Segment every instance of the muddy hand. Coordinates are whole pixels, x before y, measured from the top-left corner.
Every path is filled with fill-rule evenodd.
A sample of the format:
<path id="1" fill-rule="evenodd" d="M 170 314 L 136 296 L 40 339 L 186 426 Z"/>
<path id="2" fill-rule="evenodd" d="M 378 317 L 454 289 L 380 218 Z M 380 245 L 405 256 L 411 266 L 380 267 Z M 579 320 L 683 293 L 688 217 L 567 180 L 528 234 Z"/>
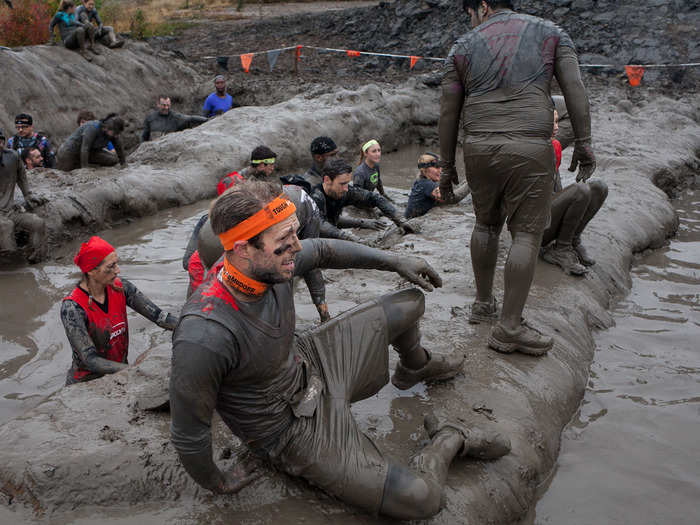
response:
<path id="1" fill-rule="evenodd" d="M 232 470 L 224 473 L 224 478 L 218 486 L 215 491 L 220 494 L 234 494 L 238 492 L 243 488 L 262 476 L 262 472 L 258 469 L 256 464 L 252 462 L 239 463 L 234 466 Z"/>
<path id="2" fill-rule="evenodd" d="M 361 226 L 360 227 L 364 229 L 368 229 L 376 231 L 380 231 L 384 230 L 386 226 L 381 220 L 377 219 L 361 219 L 360 222 Z"/>
<path id="3" fill-rule="evenodd" d="M 396 272 L 410 282 L 421 287 L 427 291 L 432 291 L 434 287 L 438 288 L 442 286 L 442 281 L 438 273 L 423 259 L 416 257 L 407 257 L 402 259 L 398 262 Z"/>
<path id="4" fill-rule="evenodd" d="M 590 140 L 577 140 L 575 144 L 571 164 L 568 170 L 571 172 L 575 172 L 578 166 L 578 172 L 576 176 L 576 182 L 586 182 L 592 175 L 596 168 L 596 161 Z"/>
<path id="5" fill-rule="evenodd" d="M 453 203 L 455 200 L 453 189 L 453 181 L 457 178 L 455 166 L 444 166 L 440 177 L 439 188 L 441 200 L 446 203 Z"/>
<path id="6" fill-rule="evenodd" d="M 321 303 L 316 306 L 317 310 L 319 314 L 321 323 L 323 323 L 329 321 L 331 317 L 329 313 L 328 307 L 327 303 Z"/>
<path id="7" fill-rule="evenodd" d="M 397 226 L 402 233 L 403 235 L 410 234 L 416 234 L 420 232 L 420 229 L 416 226 L 410 224 L 409 222 L 405 221 L 401 221 Z"/>

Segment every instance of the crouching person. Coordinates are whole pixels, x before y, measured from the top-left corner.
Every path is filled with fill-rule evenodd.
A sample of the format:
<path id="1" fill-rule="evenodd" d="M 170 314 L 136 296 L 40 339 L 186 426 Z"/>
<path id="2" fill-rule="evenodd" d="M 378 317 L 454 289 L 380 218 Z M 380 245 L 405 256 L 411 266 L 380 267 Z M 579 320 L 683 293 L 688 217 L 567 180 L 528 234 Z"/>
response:
<path id="1" fill-rule="evenodd" d="M 388 345 L 392 345 L 401 357 L 391 381 L 400 389 L 408 389 L 419 382 L 449 379 L 460 371 L 465 356 L 454 353 L 443 357 L 422 347 L 418 322 L 424 310 L 424 296 L 418 289 L 406 289 L 374 299 L 333 319 L 307 334 L 296 337 L 292 278 L 315 268 L 362 268 L 392 271 L 429 291 L 442 283 L 436 272 L 422 259 L 392 254 L 347 241 L 323 239 L 298 240 L 295 208 L 278 185 L 260 181 L 239 182 L 214 202 L 209 215 L 213 231 L 219 236 L 225 251 L 218 270 L 189 298 L 174 334 L 170 394 L 172 441 L 186 470 L 201 486 L 218 493 L 234 493 L 255 478 L 255 472 L 240 467 L 231 472 L 221 472 L 212 459 L 211 422 L 215 408 L 231 431 L 257 455 L 293 476 L 300 476 L 338 498 L 372 512 L 400 518 L 423 518 L 438 512 L 449 463 L 458 454 L 471 454 L 486 458 L 507 454 L 510 444 L 498 434 L 467 430 L 457 424 L 437 425 L 433 418 L 426 422 L 433 441 L 417 458 L 415 471 L 385 457 L 356 424 L 349 404 L 376 394 L 389 380 Z"/>
<path id="2" fill-rule="evenodd" d="M 60 147 L 57 156 L 57 168 L 64 171 L 71 171 L 75 169 L 89 167 L 90 164 L 101 166 L 114 166 L 119 162 L 121 166 L 126 166 L 126 160 L 120 138 L 125 126 L 123 119 L 115 114 L 110 114 L 105 119 L 88 121 L 79 127 Z M 113 145 L 116 155 L 106 149 L 110 143 Z"/>

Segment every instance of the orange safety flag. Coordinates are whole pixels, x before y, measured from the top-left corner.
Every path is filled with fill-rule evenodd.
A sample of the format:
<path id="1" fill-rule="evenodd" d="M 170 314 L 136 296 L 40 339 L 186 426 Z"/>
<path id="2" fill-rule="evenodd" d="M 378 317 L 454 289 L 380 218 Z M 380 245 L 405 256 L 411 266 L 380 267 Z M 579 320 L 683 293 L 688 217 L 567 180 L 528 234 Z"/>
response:
<path id="1" fill-rule="evenodd" d="M 248 53 L 240 55 L 241 63 L 243 70 L 247 73 L 249 73 L 250 66 L 254 55 L 253 53 Z"/>
<path id="2" fill-rule="evenodd" d="M 355 50 L 346 50 L 347 55 L 350 57 L 356 57 L 360 56 L 360 52 Z"/>
<path id="3" fill-rule="evenodd" d="M 644 68 L 641 66 L 631 66 L 629 65 L 624 67 L 629 80 L 629 84 L 634 87 L 639 86 L 641 81 L 644 74 Z"/>
<path id="4" fill-rule="evenodd" d="M 418 60 L 423 57 L 419 56 L 410 56 L 410 69 L 414 69 L 413 68 Z"/>
<path id="5" fill-rule="evenodd" d="M 296 50 L 296 61 L 300 61 L 301 57 L 301 51 L 303 46 L 301 45 L 297 45 Z"/>

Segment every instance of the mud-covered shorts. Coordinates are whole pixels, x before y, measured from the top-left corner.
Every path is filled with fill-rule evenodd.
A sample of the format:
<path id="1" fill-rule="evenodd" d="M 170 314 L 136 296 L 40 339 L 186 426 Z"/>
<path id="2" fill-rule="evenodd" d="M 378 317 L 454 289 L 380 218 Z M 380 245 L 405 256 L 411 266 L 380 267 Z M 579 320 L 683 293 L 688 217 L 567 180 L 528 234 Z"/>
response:
<path id="1" fill-rule="evenodd" d="M 555 155 L 551 143 L 542 144 L 522 142 L 496 143 L 466 143 L 464 147 L 464 156 L 467 179 L 472 192 L 472 201 L 477 221 L 488 226 L 501 226 L 505 220 L 511 232 L 541 233 L 549 224 L 551 203 L 555 172 Z"/>
<path id="2" fill-rule="evenodd" d="M 361 432 L 350 410 L 350 403 L 375 395 L 389 381 L 387 321 L 382 306 L 372 300 L 349 311 L 297 339 L 298 349 L 310 365 L 310 369 L 321 376 L 324 388 L 313 416 L 296 418 L 281 442 L 289 440 L 286 446 L 270 459 L 277 467 L 294 476 L 299 476 L 344 501 L 376 514 L 380 509 L 388 467 L 387 461 L 371 439 Z"/>

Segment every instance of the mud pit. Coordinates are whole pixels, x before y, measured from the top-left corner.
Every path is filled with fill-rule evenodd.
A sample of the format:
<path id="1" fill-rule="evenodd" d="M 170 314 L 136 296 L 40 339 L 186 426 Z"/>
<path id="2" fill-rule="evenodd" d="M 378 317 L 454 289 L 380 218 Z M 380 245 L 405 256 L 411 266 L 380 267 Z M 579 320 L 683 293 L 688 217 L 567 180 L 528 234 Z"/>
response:
<path id="1" fill-rule="evenodd" d="M 465 245 L 473 222 L 470 202 L 432 212 L 421 219 L 423 234 L 404 238 L 394 250 L 426 257 L 444 277 L 445 288 L 427 295 L 426 315 L 422 324 L 425 344 L 440 354 L 461 345 L 469 355 L 463 374 L 452 382 L 401 393 L 388 386 L 374 399 L 353 407 L 363 427 L 387 453 L 406 461 L 427 439 L 420 427 L 422 414 L 431 409 L 441 416 L 463 417 L 470 421 L 490 419 L 512 437 L 513 453 L 493 463 L 457 461 L 449 473 L 445 508 L 432 523 L 504 523 L 520 521 L 534 504 L 537 486 L 546 478 L 557 457 L 560 432 L 576 409 L 583 393 L 594 346 L 591 329 L 610 326 L 610 301 L 628 288 L 632 252 L 662 245 L 678 224 L 669 199 L 648 180 L 658 169 L 689 157 L 700 144 L 697 100 L 644 96 L 631 105 L 623 92 L 594 94 L 594 124 L 600 171 L 611 187 L 607 204 L 583 236 L 598 262 L 590 276 L 580 281 L 563 275 L 555 268 L 540 262 L 526 312 L 527 317 L 557 336 L 554 350 L 542 359 L 494 354 L 486 349 L 487 329 L 466 324 L 466 308 L 473 298 L 473 279 Z M 58 522 L 106 515 L 123 516 L 124 505 L 135 506 L 136 520 L 230 523 L 277 523 L 280 518 L 315 522 L 366 523 L 372 519 L 333 500 L 300 481 L 271 472 L 235 497 L 215 497 L 197 489 L 178 463 L 169 440 L 167 413 L 144 413 L 137 408 L 136 384 L 144 384 L 143 377 L 162 379 L 168 368 L 169 348 L 168 335 L 143 321 L 133 323 L 132 361 L 143 347 L 151 350 L 148 358 L 139 366 L 118 374 L 51 394 L 37 406 L 0 426 L 0 439 L 5 444 L 0 471 L 0 485 L 13 519 L 50 518 Z M 179 262 L 186 235 L 204 205 L 161 214 L 168 227 L 151 232 L 140 223 L 103 233 L 115 244 L 126 263 L 122 271 L 166 309 L 178 309 L 185 291 L 185 278 Z M 45 293 L 33 324 L 54 343 L 45 348 L 41 342 L 36 356 L 3 381 L 4 396 L 19 398 L 28 406 L 62 384 L 69 357 L 54 305 L 73 285 L 68 261 L 32 269 L 32 277 Z M 334 315 L 375 295 L 403 286 L 400 278 L 375 271 L 327 271 L 329 307 Z M 154 144 L 140 155 L 163 162 L 179 140 L 197 141 L 196 133 L 211 133 L 205 127 Z M 317 318 L 305 289 L 296 294 L 300 327 Z M 177 185 L 196 169 L 190 158 L 183 165 L 162 168 Z M 215 429 L 216 459 L 234 443 L 219 421 Z M 286 144 L 268 143 L 299 164 L 304 157 Z M 343 144 L 357 144 L 361 139 L 336 123 Z M 15 353 L 37 342 L 17 336 Z M 266 123 L 264 110 L 254 109 L 249 117 Z M 214 174 L 204 173 L 199 180 L 210 189 Z M 6 402 L 8 416 L 22 411 Z M 406 190 L 391 190 L 403 202 Z M 308 143 L 306 135 L 288 143 Z M 362 120 L 352 130 L 367 130 Z M 158 250 L 146 258 L 141 250 Z M 231 158 L 216 158 L 221 167 Z M 217 459 L 221 466 L 234 459 Z M 504 235 L 502 251 L 509 245 Z M 503 290 L 498 274 L 497 290 Z M 3 274 L 11 280 L 18 274 Z"/>

